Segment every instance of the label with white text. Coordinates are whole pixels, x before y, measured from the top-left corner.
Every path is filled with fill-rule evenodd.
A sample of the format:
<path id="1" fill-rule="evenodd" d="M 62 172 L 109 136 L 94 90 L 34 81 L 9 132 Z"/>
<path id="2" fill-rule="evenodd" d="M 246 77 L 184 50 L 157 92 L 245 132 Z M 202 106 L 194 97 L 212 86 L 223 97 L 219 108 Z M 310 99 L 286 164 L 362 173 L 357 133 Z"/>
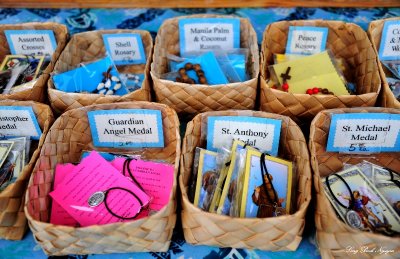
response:
<path id="1" fill-rule="evenodd" d="M 400 58 L 400 20 L 388 20 L 390 21 L 385 21 L 384 26 L 382 31 L 382 35 L 380 43 L 379 52 L 379 56 L 380 60 L 399 60 Z"/>
<path id="2" fill-rule="evenodd" d="M 288 38 L 286 48 L 286 54 L 291 54 L 310 55 L 319 53 L 325 50 L 326 46 L 327 39 L 328 33 L 328 28 L 322 27 L 297 26 L 296 26 L 289 26 Z"/>
<path id="3" fill-rule="evenodd" d="M 164 140 L 161 111 L 159 110 L 135 109 L 121 109 L 117 110 L 99 110 L 87 112 L 94 146 L 99 147 L 130 148 L 164 147 Z"/>
<path id="4" fill-rule="evenodd" d="M 271 155 L 276 156 L 278 153 L 281 125 L 281 120 L 257 117 L 237 116 L 208 116 L 207 141 L 207 150 L 216 151 L 222 147 L 230 147 L 234 138 L 242 141 L 246 144 L 258 148 L 260 151 L 269 153 Z"/>
<path id="5" fill-rule="evenodd" d="M 56 39 L 52 30 L 5 30 L 5 34 L 9 45 L 11 54 L 16 55 L 52 55 L 57 47 Z"/>
<path id="6" fill-rule="evenodd" d="M 180 51 L 181 55 L 188 52 L 221 50 L 240 48 L 240 20 L 236 18 L 188 18 L 179 20 Z"/>
<path id="7" fill-rule="evenodd" d="M 33 139 L 38 140 L 42 133 L 39 124 L 31 106 L 0 106 L 0 138 L 5 137 L 30 137 Z"/>
<path id="8" fill-rule="evenodd" d="M 400 114 L 376 113 L 350 113 L 348 114 L 332 114 L 331 122 L 326 150 L 330 152 L 357 153 L 386 152 L 400 152 L 400 146 L 399 132 L 400 128 Z"/>
<path id="9" fill-rule="evenodd" d="M 116 65 L 142 64 L 146 64 L 146 56 L 145 54 L 141 36 L 140 34 L 128 33 L 123 33 L 119 34 L 104 34 L 102 35 L 105 46 L 108 54 L 109 54 Z"/>

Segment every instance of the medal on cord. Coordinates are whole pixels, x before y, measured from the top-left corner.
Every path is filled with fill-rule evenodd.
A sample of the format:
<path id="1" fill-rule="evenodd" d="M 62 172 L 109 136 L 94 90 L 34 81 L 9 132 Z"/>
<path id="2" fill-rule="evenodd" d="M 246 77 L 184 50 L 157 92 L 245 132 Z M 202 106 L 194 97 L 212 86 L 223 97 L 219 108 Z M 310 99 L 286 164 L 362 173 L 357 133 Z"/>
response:
<path id="1" fill-rule="evenodd" d="M 120 219 L 126 220 L 135 219 L 139 214 L 142 210 L 147 208 L 147 206 L 143 206 L 143 203 L 135 193 L 128 189 L 120 187 L 112 187 L 104 191 L 99 191 L 94 193 L 89 197 L 88 201 L 88 205 L 91 207 L 95 207 L 99 205 L 104 202 L 105 207 L 110 214 Z M 114 191 L 116 190 L 120 190 L 128 192 L 131 195 L 137 200 L 140 206 L 140 209 L 133 216 L 129 217 L 125 217 L 117 214 L 112 211 L 108 204 L 108 203 L 107 199 L 110 192 Z M 125 171 L 127 171 L 131 180 L 144 192 L 145 192 L 143 188 L 137 181 L 133 175 L 129 167 L 131 162 L 133 159 L 129 158 L 124 161 L 123 168 L 123 174 L 125 177 Z"/>
<path id="2" fill-rule="evenodd" d="M 326 184 L 328 188 L 329 191 L 334 199 L 339 205 L 347 210 L 346 214 L 345 212 L 345 217 L 346 223 L 350 226 L 354 228 L 361 229 L 362 227 L 362 220 L 358 213 L 354 210 L 355 203 L 355 199 L 352 191 L 350 187 L 343 177 L 337 174 L 333 174 L 326 177 Z M 334 175 L 340 179 L 345 185 L 349 192 L 350 198 L 349 202 L 349 206 L 346 206 L 337 199 L 335 194 L 333 192 L 330 185 L 329 178 L 333 175 Z"/>

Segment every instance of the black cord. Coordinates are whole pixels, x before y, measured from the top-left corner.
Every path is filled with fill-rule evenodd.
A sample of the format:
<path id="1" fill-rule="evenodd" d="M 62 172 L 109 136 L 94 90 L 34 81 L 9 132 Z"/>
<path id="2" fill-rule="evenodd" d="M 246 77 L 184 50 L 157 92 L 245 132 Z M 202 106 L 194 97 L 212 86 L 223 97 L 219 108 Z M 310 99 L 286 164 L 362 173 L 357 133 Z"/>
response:
<path id="1" fill-rule="evenodd" d="M 145 192 L 145 191 L 139 182 L 136 180 L 131 171 L 130 166 L 131 161 L 135 159 L 129 158 L 128 158 L 124 161 L 123 168 L 123 173 L 124 177 L 125 175 L 126 170 L 128 172 L 130 177 L 135 184 L 144 192 Z"/>
<path id="2" fill-rule="evenodd" d="M 143 205 L 142 201 L 139 199 L 137 195 L 128 189 L 127 189 L 120 187 L 114 187 L 110 188 L 105 192 L 104 203 L 107 210 L 107 211 L 115 217 L 119 218 L 120 219 L 127 220 L 136 218 L 141 211 L 142 211 Z M 134 216 L 130 217 L 125 217 L 118 215 L 111 210 L 108 205 L 107 200 L 108 194 L 113 190 L 122 190 L 127 192 L 134 196 L 137 201 L 138 199 L 138 201 L 140 205 L 140 209 Z"/>
<path id="3" fill-rule="evenodd" d="M 355 203 L 355 199 L 354 197 L 351 189 L 347 182 L 344 179 L 344 178 L 337 174 L 333 174 L 326 177 L 326 184 L 328 188 L 328 189 L 335 200 L 339 205 L 346 209 L 352 209 Z M 329 177 L 331 176 L 334 175 L 338 177 L 339 179 L 343 181 L 348 190 L 350 194 L 351 201 L 349 201 L 349 206 L 347 207 L 337 199 L 331 188 L 329 181 Z"/>
<path id="4" fill-rule="evenodd" d="M 400 188 L 400 182 L 399 180 L 395 180 L 394 177 L 394 175 L 396 175 L 400 176 L 399 173 L 396 172 L 388 168 L 384 167 L 384 169 L 390 172 L 391 177 L 390 181 L 392 181 L 396 186 Z"/>
<path id="5" fill-rule="evenodd" d="M 278 202 L 277 194 L 274 187 L 270 177 L 270 175 L 268 171 L 266 166 L 265 159 L 266 154 L 264 153 L 262 153 L 260 159 L 261 175 L 264 186 L 265 193 L 269 202 L 273 204 L 277 204 Z M 265 180 L 265 174 L 268 178 L 275 197 L 274 196 L 274 200 L 270 197 L 269 193 L 266 187 L 267 183 Z"/>

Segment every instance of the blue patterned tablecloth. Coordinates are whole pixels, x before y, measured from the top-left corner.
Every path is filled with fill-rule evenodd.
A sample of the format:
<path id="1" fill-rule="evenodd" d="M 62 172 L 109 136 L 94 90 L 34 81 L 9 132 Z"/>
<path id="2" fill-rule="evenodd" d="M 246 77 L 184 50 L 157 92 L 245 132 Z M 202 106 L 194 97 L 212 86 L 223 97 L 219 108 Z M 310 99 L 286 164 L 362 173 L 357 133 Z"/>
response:
<path id="1" fill-rule="evenodd" d="M 35 21 L 40 22 L 51 21 L 66 24 L 71 34 L 90 30 L 119 28 L 140 29 L 148 30 L 155 37 L 158 29 L 164 20 L 173 17 L 198 13 L 211 13 L 237 15 L 243 17 L 249 18 L 256 31 L 259 43 L 261 43 L 263 31 L 268 24 L 276 21 L 302 19 L 318 19 L 339 20 L 356 23 L 366 30 L 370 21 L 389 17 L 400 16 L 400 8 L 374 8 L 370 9 L 350 8 L 232 8 L 210 9 L 181 9 L 177 8 L 171 9 L 0 9 L 0 24 L 10 24 Z M 148 258 L 157 258 L 162 259 L 177 258 L 181 259 L 188 258 L 202 258 L 206 259 L 223 258 L 250 259 L 263 258 L 320 258 L 319 252 L 314 241 L 313 218 L 309 216 L 305 236 L 296 252 L 270 252 L 253 250 L 224 248 L 201 246 L 193 246 L 186 243 L 178 227 L 175 231 L 169 252 L 163 253 L 138 253 L 82 256 L 70 256 L 66 258 L 131 258 L 135 259 Z M 12 241 L 0 240 L 0 258 L 47 258 L 39 246 L 35 242 L 30 231 L 22 241 Z"/>

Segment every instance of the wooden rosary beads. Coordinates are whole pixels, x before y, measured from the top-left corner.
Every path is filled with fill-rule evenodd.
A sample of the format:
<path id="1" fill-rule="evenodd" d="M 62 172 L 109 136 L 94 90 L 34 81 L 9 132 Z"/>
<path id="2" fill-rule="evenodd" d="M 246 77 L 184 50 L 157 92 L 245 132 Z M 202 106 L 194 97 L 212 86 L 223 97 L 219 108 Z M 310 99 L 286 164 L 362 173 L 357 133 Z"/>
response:
<path id="1" fill-rule="evenodd" d="M 179 69 L 178 72 L 180 76 L 181 77 L 176 77 L 176 82 L 188 83 L 189 84 L 194 84 L 196 83 L 194 79 L 189 77 L 187 74 L 187 71 L 193 70 L 195 71 L 198 78 L 200 84 L 208 84 L 207 80 L 205 76 L 204 72 L 201 68 L 200 64 L 198 64 L 186 63 L 184 67 Z"/>

